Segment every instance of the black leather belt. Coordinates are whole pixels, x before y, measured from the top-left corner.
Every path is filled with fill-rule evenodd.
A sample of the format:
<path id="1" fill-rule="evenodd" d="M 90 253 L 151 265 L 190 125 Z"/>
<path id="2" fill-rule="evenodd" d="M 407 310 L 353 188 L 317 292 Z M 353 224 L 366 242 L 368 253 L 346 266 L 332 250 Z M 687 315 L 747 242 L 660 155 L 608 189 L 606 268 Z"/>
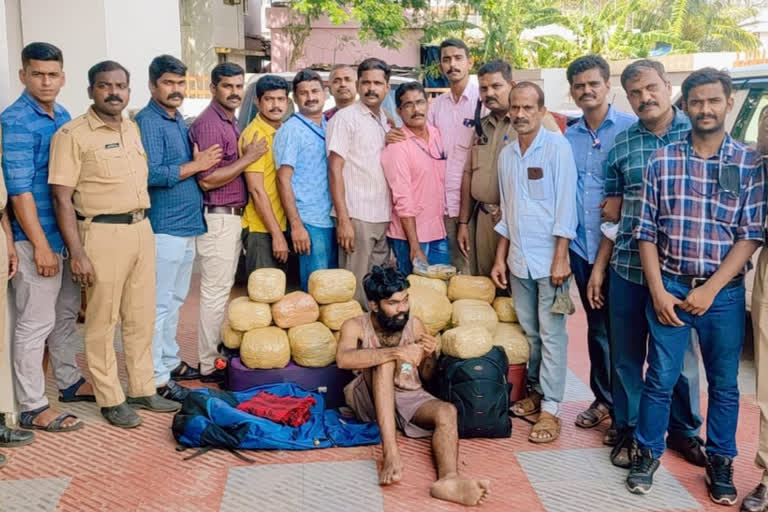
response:
<path id="1" fill-rule="evenodd" d="M 486 214 L 488 215 L 492 215 L 491 211 L 489 211 L 488 207 L 489 203 L 478 201 L 478 208 Z M 497 208 L 500 206 L 496 204 L 490 204 L 490 206 L 493 206 Z"/>
<path id="2" fill-rule="evenodd" d="M 219 214 L 227 214 L 239 216 L 243 216 L 242 215 L 244 208 L 242 207 L 216 206 L 209 206 L 205 205 L 204 208 L 204 213 Z"/>
<path id="3" fill-rule="evenodd" d="M 696 288 L 702 285 L 709 280 L 711 276 L 706 277 L 687 275 L 679 275 L 666 272 L 662 272 L 663 277 L 682 284 L 690 288 Z M 744 275 L 739 275 L 730 280 L 723 288 L 728 288 L 743 285 L 744 283 Z"/>
<path id="4" fill-rule="evenodd" d="M 140 222 L 146 218 L 145 210 L 137 210 L 133 212 L 121 214 L 109 214 L 99 215 L 92 217 L 92 222 L 112 224 L 132 224 Z M 87 220 L 87 218 L 78 214 L 77 219 L 82 221 Z"/>

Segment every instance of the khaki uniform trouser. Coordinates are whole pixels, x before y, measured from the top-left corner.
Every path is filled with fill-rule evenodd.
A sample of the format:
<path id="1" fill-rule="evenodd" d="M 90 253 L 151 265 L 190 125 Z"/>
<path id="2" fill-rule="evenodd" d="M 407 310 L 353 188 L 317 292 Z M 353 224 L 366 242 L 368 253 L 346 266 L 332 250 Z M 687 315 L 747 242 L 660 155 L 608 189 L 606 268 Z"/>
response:
<path id="1" fill-rule="evenodd" d="M 347 254 L 343 249 L 339 247 L 339 268 L 349 270 L 355 275 L 356 281 L 355 299 L 360 302 L 364 309 L 368 311 L 368 302 L 362 284 L 363 279 L 373 266 L 382 266 L 388 263 L 390 251 L 386 234 L 390 222 L 379 222 L 375 223 L 362 221 L 354 218 L 351 221 L 355 237 L 353 253 Z"/>
<path id="2" fill-rule="evenodd" d="M 465 259 L 459 248 L 457 239 L 458 223 L 458 217 L 450 217 L 446 215 L 444 218 L 444 222 L 446 230 L 446 234 L 449 244 L 449 248 L 451 259 L 451 263 L 457 270 L 457 272 L 464 274 L 471 274 L 472 270 L 470 266 L 470 261 Z"/>
<path id="3" fill-rule="evenodd" d="M 751 313 L 753 325 L 753 330 L 757 387 L 757 401 L 760 411 L 760 425 L 759 444 L 756 459 L 757 466 L 763 470 L 762 483 L 768 485 L 768 250 L 763 249 L 760 254 L 756 268 L 752 296 L 752 308 Z"/>
<path id="4" fill-rule="evenodd" d="M 477 212 L 471 222 L 469 227 L 470 231 L 470 265 L 473 275 L 490 276 L 491 271 L 494 264 L 499 235 L 494 230 L 495 225 L 492 220 L 492 216 L 477 208 Z"/>
<path id="5" fill-rule="evenodd" d="M 128 379 L 128 395 L 132 397 L 143 397 L 155 394 L 152 345 L 155 317 L 155 258 L 154 237 L 149 220 L 145 219 L 135 224 L 112 224 L 78 221 L 80 236 L 87 255 L 93 266 L 95 274 L 95 283 L 86 289 L 88 309 L 85 324 L 85 351 L 97 402 L 100 407 L 118 406 L 126 400 L 119 378 L 114 343 L 116 323 L 121 322 L 122 343 Z"/>

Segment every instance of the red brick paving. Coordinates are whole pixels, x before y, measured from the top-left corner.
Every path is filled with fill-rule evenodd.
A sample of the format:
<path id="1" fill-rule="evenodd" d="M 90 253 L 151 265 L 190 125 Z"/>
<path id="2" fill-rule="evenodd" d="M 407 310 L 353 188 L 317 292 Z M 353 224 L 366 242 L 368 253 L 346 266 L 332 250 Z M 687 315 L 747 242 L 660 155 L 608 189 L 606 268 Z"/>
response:
<path id="1" fill-rule="evenodd" d="M 126 431 L 91 421 L 83 430 L 66 434 L 37 433 L 37 442 L 25 447 L 4 451 L 10 459 L 7 467 L 0 472 L 0 480 L 67 477 L 71 480 L 58 505 L 57 511 L 218 511 L 229 468 L 247 465 L 227 452 L 211 452 L 189 461 L 181 459 L 190 452 L 178 453 L 170 431 L 171 416 L 141 411 L 144 423 L 140 428 Z M 529 425 L 515 419 L 512 438 L 499 440 L 462 440 L 460 444 L 460 469 L 464 474 L 492 479 L 492 494 L 482 509 L 490 511 L 524 510 L 528 512 L 544 509 L 515 456 L 516 452 L 600 447 L 605 424 L 595 430 L 582 430 L 573 425 L 574 417 L 588 404 L 571 402 L 564 405 L 562 435 L 558 441 L 547 445 L 535 445 L 527 441 Z M 428 485 L 435 477 L 428 441 L 400 438 L 400 444 L 405 466 L 405 481 L 382 490 L 385 511 L 451 511 L 465 508 L 431 499 L 428 493 Z M 736 460 L 735 478 L 741 498 L 755 485 L 760 475 L 752 462 L 757 445 L 758 412 L 753 395 L 743 395 L 741 403 L 738 443 L 741 455 Z M 300 452 L 278 451 L 247 452 L 259 464 L 322 462 L 381 458 L 380 447 L 342 448 Z M 665 454 L 663 464 L 701 505 L 701 510 L 724 510 L 707 499 L 702 468 L 693 468 L 674 454 Z M 186 361 L 196 364 L 198 299 L 197 283 L 193 283 L 192 292 L 182 311 L 179 332 L 181 353 Z M 569 367 L 584 382 L 588 382 L 588 359 L 585 340 L 585 318 L 580 310 L 569 321 Z M 258 509 L 258 498 L 254 496 L 254 509 Z"/>

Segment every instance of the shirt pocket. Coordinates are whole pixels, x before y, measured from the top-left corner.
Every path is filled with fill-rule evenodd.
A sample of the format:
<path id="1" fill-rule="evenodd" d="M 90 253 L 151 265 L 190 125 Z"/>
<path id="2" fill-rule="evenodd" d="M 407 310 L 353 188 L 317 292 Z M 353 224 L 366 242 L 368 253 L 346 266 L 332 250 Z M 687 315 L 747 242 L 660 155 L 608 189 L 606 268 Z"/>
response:
<path id="1" fill-rule="evenodd" d="M 530 169 L 542 169 L 540 168 L 529 168 L 525 171 L 527 174 L 526 178 L 527 182 L 528 194 L 532 200 L 541 201 L 549 199 L 552 197 L 552 184 L 546 170 L 542 170 L 540 174 L 532 173 Z"/>
<path id="2" fill-rule="evenodd" d="M 692 178 L 691 183 L 694 199 L 703 203 L 702 207 L 706 209 L 710 219 L 714 220 L 715 222 L 731 226 L 735 224 L 737 220 L 737 214 L 739 203 L 739 198 L 737 195 L 727 192 L 714 180 L 693 180 Z"/>
<path id="3" fill-rule="evenodd" d="M 94 151 L 94 156 L 95 162 L 103 171 L 106 177 L 117 177 L 129 174 L 130 170 L 130 164 L 128 156 L 123 151 L 118 148 L 112 149 L 98 149 Z"/>

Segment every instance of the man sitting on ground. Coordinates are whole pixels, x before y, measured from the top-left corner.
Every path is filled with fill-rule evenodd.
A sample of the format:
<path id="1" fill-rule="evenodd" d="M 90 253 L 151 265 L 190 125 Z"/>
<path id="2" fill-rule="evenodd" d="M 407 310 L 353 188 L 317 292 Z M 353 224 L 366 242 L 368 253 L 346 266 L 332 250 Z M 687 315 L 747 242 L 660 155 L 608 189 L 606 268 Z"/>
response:
<path id="1" fill-rule="evenodd" d="M 381 485 L 388 485 L 402 479 L 402 463 L 396 442 L 395 427 L 399 427 L 407 437 L 432 437 L 432 446 L 437 468 L 438 480 L 429 488 L 433 497 L 466 505 L 480 504 L 487 496 L 490 481 L 459 476 L 457 469 L 458 448 L 457 411 L 452 404 L 438 400 L 422 388 L 421 378 L 429 378 L 435 369 L 437 340 L 427 332 L 419 318 L 409 316 L 408 282 L 403 274 L 395 269 L 375 266 L 362 282 L 371 312 L 346 321 L 342 326 L 336 364 L 343 369 L 361 370 L 356 378 L 344 389 L 347 403 L 362 421 L 377 421 L 381 432 L 383 455 L 383 464 L 379 474 Z"/>

